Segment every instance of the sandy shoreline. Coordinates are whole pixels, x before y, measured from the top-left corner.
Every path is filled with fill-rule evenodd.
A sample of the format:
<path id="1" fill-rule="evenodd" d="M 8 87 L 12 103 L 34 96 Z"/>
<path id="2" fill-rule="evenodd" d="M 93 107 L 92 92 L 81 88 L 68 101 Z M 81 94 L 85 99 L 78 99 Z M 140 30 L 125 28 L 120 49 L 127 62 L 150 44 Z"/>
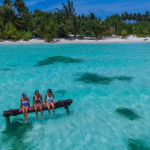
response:
<path id="1" fill-rule="evenodd" d="M 90 44 L 109 43 L 150 43 L 150 38 L 147 39 L 149 40 L 144 41 L 145 38 L 130 38 L 126 39 L 112 38 L 108 38 L 95 41 L 96 40 L 79 40 L 77 39 L 73 40 L 61 38 L 59 39 L 53 39 L 56 40 L 54 41 L 59 40 L 57 43 L 49 42 L 51 43 L 45 42 L 43 41 L 45 40 L 39 39 L 32 39 L 28 41 L 19 40 L 17 41 L 5 40 L 0 42 L 0 45 L 5 44 L 74 44 L 81 43 Z"/>

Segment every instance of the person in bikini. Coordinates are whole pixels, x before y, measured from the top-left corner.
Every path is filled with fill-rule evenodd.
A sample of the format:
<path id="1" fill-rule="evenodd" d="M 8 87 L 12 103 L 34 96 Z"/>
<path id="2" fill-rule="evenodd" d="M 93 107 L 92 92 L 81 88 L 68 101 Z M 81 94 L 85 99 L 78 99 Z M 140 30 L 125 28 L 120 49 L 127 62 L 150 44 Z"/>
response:
<path id="1" fill-rule="evenodd" d="M 45 96 L 44 104 L 45 102 L 48 109 L 49 115 L 50 117 L 50 107 L 52 107 L 53 111 L 53 116 L 55 116 L 54 113 L 55 108 L 54 104 L 55 100 L 54 95 L 51 90 L 52 89 L 48 89 L 47 92 L 47 94 Z M 54 103 L 53 101 L 54 99 Z"/>
<path id="2" fill-rule="evenodd" d="M 23 92 L 22 97 L 20 100 L 20 113 L 22 110 L 25 120 L 25 125 L 28 121 L 27 118 L 28 114 L 29 106 L 30 108 L 30 103 L 29 99 L 25 93 L 24 94 Z"/>
<path id="3" fill-rule="evenodd" d="M 33 97 L 33 104 L 37 118 L 37 120 L 38 118 L 39 120 L 38 115 L 37 109 L 40 108 L 41 115 L 41 119 L 43 119 L 43 115 L 42 104 L 43 104 L 42 95 L 38 93 L 40 92 L 37 90 L 36 89 L 35 94 Z M 42 102 L 42 103 L 41 104 L 41 102 Z"/>

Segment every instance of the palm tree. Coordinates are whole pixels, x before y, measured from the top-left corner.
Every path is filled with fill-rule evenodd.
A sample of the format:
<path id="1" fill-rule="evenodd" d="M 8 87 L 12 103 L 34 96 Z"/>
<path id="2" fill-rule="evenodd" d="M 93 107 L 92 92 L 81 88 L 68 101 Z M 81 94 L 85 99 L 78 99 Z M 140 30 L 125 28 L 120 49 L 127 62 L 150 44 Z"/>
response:
<path id="1" fill-rule="evenodd" d="M 66 21 L 66 25 L 69 27 L 70 33 L 71 31 L 74 35 L 74 38 L 76 38 L 76 36 L 78 33 L 80 28 L 81 22 L 76 16 L 72 16 L 69 20 Z"/>
<path id="2" fill-rule="evenodd" d="M 128 20 L 130 20 L 130 22 L 131 22 L 133 14 L 132 16 L 132 14 L 131 12 L 128 16 Z"/>
<path id="3" fill-rule="evenodd" d="M 63 14 L 68 18 L 69 18 L 74 15 L 76 15 L 75 10 L 75 8 L 73 6 L 73 1 L 68 0 L 67 3 L 67 4 L 62 3 L 63 7 L 62 11 L 61 9 L 60 11 L 57 7 L 56 9 L 57 11 Z"/>
<path id="4" fill-rule="evenodd" d="M 0 8 L 0 21 L 1 21 L 5 24 L 8 22 L 10 22 L 14 24 L 16 26 L 20 26 L 22 22 L 18 17 L 17 13 L 16 15 L 15 13 L 15 9 L 14 9 L 9 5 L 5 4 L 1 7 Z"/>
<path id="5" fill-rule="evenodd" d="M 22 29 L 26 31 L 29 30 L 33 29 L 32 22 L 32 11 L 31 13 L 27 7 L 25 7 L 25 8 L 22 12 L 22 13 L 21 17 L 20 17 L 23 22 Z"/>
<path id="6" fill-rule="evenodd" d="M 138 13 L 137 16 L 137 21 L 142 21 L 142 17 L 141 13 Z"/>
<path id="7" fill-rule="evenodd" d="M 93 20 L 96 18 L 94 13 L 90 13 L 90 19 Z"/>
<path id="8" fill-rule="evenodd" d="M 15 3 L 14 1 L 13 5 L 17 10 L 19 14 L 21 14 L 23 10 L 24 10 L 26 5 L 25 4 L 23 1 L 24 0 L 15 0 Z"/>
<path id="9" fill-rule="evenodd" d="M 128 20 L 129 19 L 129 15 L 126 11 L 124 14 L 125 20 Z"/>
<path id="10" fill-rule="evenodd" d="M 134 21 L 137 20 L 137 14 L 135 12 L 132 17 L 132 18 Z"/>
<path id="11" fill-rule="evenodd" d="M 85 17 L 84 14 L 82 14 L 81 18 L 83 21 Z"/>
<path id="12" fill-rule="evenodd" d="M 149 15 L 149 11 L 146 11 L 145 15 L 146 19 L 145 21 L 147 22 L 150 14 Z"/>
<path id="13" fill-rule="evenodd" d="M 105 26 L 102 24 L 100 23 L 102 22 L 96 19 L 92 21 L 93 23 L 92 22 L 92 26 L 94 33 L 94 34 L 98 36 L 99 34 L 102 38 L 102 35 L 106 27 L 107 26 Z"/>
<path id="14" fill-rule="evenodd" d="M 125 15 L 126 14 L 122 13 L 121 16 L 124 22 L 126 20 Z"/>
<path id="15" fill-rule="evenodd" d="M 12 1 L 10 0 L 1 0 L 1 3 L 4 4 L 11 5 Z"/>

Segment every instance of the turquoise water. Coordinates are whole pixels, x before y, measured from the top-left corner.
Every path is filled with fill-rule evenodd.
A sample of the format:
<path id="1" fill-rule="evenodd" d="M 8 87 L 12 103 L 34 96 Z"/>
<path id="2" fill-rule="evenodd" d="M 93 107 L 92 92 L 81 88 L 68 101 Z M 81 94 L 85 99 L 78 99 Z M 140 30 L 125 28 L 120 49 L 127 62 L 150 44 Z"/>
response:
<path id="1" fill-rule="evenodd" d="M 45 149 L 64 150 L 68 149 L 83 150 L 87 149 L 92 150 L 96 149 L 105 150 L 117 150 L 150 149 L 150 98 L 150 44 L 74 44 L 60 45 L 47 44 L 43 45 L 0 45 L 0 109 L 0 123 L 1 127 L 0 132 L 0 149 L 7 150 Z M 72 98 L 73 102 L 69 108 L 70 112 L 68 115 L 63 107 L 55 111 L 56 118 L 54 118 L 51 111 L 51 118 L 48 117 L 48 111 L 44 111 L 44 119 L 37 120 L 35 113 L 29 114 L 28 117 L 29 123 L 25 125 L 23 115 L 15 117 L 11 117 L 11 125 L 6 127 L 5 119 L 2 115 L 4 110 L 19 108 L 21 95 L 24 91 L 29 96 L 31 105 L 34 92 L 37 88 L 44 97 L 48 88 L 51 88 L 55 96 L 56 101 Z"/>

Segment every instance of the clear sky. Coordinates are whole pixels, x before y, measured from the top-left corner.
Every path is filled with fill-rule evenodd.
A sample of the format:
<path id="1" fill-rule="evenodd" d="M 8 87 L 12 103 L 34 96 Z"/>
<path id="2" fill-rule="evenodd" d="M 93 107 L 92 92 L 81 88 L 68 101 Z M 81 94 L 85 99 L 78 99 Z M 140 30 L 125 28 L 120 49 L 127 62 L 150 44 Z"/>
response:
<path id="1" fill-rule="evenodd" d="M 99 16 L 103 19 L 104 19 L 108 16 L 112 15 L 113 14 L 120 14 L 123 12 L 127 11 L 128 13 L 132 13 L 136 12 L 136 13 L 140 12 L 141 13 L 145 13 L 146 11 L 150 11 L 150 0 L 73 0 L 75 9 L 77 14 L 84 14 L 86 15 L 92 12 L 98 17 Z M 28 0 L 24 0 L 24 1 L 29 8 L 31 10 L 35 9 L 39 9 L 45 11 L 54 11 L 56 7 L 57 8 L 61 9 L 62 7 L 61 3 L 65 3 L 68 1 L 66 0 Z"/>

